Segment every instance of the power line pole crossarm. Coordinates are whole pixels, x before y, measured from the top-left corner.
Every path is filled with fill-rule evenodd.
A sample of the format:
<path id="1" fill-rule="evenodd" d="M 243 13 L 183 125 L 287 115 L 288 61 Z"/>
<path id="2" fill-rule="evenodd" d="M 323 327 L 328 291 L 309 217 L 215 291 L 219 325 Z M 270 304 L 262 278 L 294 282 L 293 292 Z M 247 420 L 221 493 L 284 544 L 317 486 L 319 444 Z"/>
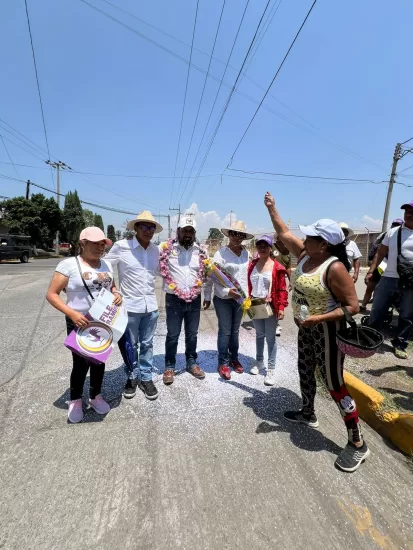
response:
<path id="1" fill-rule="evenodd" d="M 387 231 L 388 225 L 388 220 L 391 201 L 392 194 L 395 181 L 397 165 L 398 162 L 402 156 L 401 151 L 402 153 L 402 147 L 401 143 L 397 143 L 394 152 L 392 169 L 390 178 L 389 183 L 384 213 L 382 227 L 382 232 Z"/>

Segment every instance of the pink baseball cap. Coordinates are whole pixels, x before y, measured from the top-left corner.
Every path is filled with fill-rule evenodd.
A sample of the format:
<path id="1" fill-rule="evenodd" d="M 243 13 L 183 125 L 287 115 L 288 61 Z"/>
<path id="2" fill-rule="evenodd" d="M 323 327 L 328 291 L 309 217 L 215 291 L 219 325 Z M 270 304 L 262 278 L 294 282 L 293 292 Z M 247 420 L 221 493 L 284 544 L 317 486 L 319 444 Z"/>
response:
<path id="1" fill-rule="evenodd" d="M 80 232 L 79 240 L 87 240 L 93 242 L 99 242 L 104 240 L 107 246 L 112 246 L 112 241 L 106 237 L 104 233 L 100 228 L 96 227 L 87 227 Z"/>

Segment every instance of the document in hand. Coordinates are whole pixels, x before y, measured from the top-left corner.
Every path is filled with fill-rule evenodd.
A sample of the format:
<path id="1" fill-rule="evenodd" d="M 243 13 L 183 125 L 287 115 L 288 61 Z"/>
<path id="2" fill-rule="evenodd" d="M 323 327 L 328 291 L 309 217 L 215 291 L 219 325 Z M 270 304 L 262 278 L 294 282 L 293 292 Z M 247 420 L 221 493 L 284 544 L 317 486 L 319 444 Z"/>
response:
<path id="1" fill-rule="evenodd" d="M 105 289 L 102 289 L 96 298 L 94 303 L 86 315 L 89 320 L 89 325 L 85 328 L 80 328 L 71 332 L 65 340 L 64 345 L 76 354 L 86 357 L 90 361 L 96 363 L 104 363 L 112 351 L 113 348 L 125 331 L 128 320 L 127 310 L 122 306 L 113 305 L 114 295 Z"/>

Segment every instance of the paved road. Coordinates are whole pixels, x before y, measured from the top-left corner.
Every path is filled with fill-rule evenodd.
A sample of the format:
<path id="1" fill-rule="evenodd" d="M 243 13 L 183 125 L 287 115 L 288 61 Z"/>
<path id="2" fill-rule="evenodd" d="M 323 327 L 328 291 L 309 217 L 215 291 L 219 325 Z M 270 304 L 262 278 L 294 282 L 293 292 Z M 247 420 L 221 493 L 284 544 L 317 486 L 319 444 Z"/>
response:
<path id="1" fill-rule="evenodd" d="M 151 404 L 141 394 L 126 403 L 120 396 L 125 381 L 119 354 L 115 350 L 108 364 L 104 393 L 113 408 L 104 420 L 89 410 L 82 425 L 67 425 L 66 416 L 70 354 L 63 348 L 64 322 L 61 315 L 43 301 L 55 261 L 39 260 L 35 266 L 20 265 L 10 274 L 10 266 L 0 265 L 1 351 L 0 423 L 1 437 L 0 472 L 1 499 L 0 518 L 0 548 L 5 549 L 150 549 L 220 550 L 225 549 L 413 549 L 413 509 L 412 474 L 404 459 L 367 426 L 363 428 L 373 455 L 357 473 L 348 476 L 333 468 L 334 459 L 347 439 L 338 411 L 330 399 L 319 397 L 317 407 L 321 429 L 313 431 L 284 422 L 281 411 L 299 405 L 295 350 L 295 329 L 289 314 L 283 325 L 277 364 L 277 384 L 273 389 L 264 388 L 262 376 L 234 375 L 230 383 L 219 380 L 216 371 L 216 322 L 213 310 L 202 315 L 199 362 L 207 373 L 206 381 L 197 381 L 184 372 L 169 389 L 159 383 L 160 398 Z M 160 377 L 165 330 L 163 308 L 156 337 L 155 356 L 156 378 Z M 254 331 L 242 328 L 241 349 L 243 362 L 248 366 L 254 353 Z"/>

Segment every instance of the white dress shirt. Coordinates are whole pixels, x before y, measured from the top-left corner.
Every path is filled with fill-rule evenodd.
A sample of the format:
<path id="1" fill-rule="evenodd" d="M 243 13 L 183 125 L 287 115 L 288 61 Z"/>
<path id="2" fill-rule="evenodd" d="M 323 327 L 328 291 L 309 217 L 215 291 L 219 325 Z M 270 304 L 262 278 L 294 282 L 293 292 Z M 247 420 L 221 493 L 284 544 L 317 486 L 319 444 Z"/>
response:
<path id="1" fill-rule="evenodd" d="M 249 253 L 244 247 L 240 256 L 234 253 L 229 247 L 225 246 L 215 253 L 213 261 L 218 263 L 235 279 L 236 279 L 244 292 L 247 297 L 248 295 L 248 277 Z M 214 295 L 223 299 L 229 299 L 229 289 L 215 283 L 214 288 Z"/>
<path id="2" fill-rule="evenodd" d="M 128 312 L 137 313 L 142 313 L 156 311 L 158 307 L 155 291 L 155 283 L 156 277 L 159 273 L 159 248 L 151 242 L 146 249 L 140 245 L 135 236 L 132 240 L 125 239 L 115 242 L 108 254 L 104 257 L 105 261 L 110 262 L 113 266 L 117 265 L 118 269 L 120 288 L 124 301 L 124 305 Z"/>
<path id="3" fill-rule="evenodd" d="M 170 275 L 179 289 L 188 293 L 193 288 L 198 278 L 199 266 L 199 256 L 200 248 L 198 244 L 194 243 L 191 247 L 187 249 L 179 244 L 179 242 L 174 242 L 168 259 Z M 204 301 L 211 301 L 212 282 L 208 279 L 203 285 L 204 293 Z M 175 294 L 168 287 L 164 278 L 163 288 L 165 292 L 169 294 Z"/>
<path id="4" fill-rule="evenodd" d="M 272 276 L 272 270 L 261 272 L 258 271 L 256 265 L 251 274 L 252 296 L 256 298 L 266 298 L 269 292 L 271 286 Z"/>

